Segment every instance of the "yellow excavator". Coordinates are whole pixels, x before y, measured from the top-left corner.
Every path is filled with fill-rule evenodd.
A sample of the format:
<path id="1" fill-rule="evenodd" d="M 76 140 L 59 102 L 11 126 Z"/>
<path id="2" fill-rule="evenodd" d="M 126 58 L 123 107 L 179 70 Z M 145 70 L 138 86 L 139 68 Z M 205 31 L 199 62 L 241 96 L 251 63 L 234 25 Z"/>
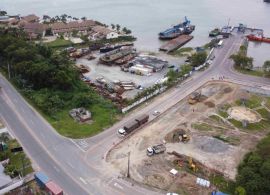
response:
<path id="1" fill-rule="evenodd" d="M 194 163 L 193 162 L 192 157 L 189 157 L 189 167 L 193 172 L 197 172 L 198 170 L 198 169 Z"/>

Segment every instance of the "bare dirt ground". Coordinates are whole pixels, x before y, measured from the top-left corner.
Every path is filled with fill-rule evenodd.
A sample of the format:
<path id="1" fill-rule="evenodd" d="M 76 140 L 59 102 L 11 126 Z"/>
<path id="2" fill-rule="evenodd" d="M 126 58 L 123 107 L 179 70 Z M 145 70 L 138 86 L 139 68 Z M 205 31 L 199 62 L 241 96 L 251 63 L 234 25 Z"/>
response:
<path id="1" fill-rule="evenodd" d="M 205 188 L 196 185 L 196 178 L 200 177 L 207 179 L 210 175 L 205 173 L 202 169 L 206 168 L 210 170 L 210 174 L 218 172 L 223 174 L 227 178 L 234 179 L 237 171 L 237 167 L 244 155 L 250 150 L 255 147 L 256 144 L 268 131 L 256 132 L 248 132 L 238 129 L 223 116 L 219 112 L 224 105 L 232 104 L 243 97 L 248 98 L 251 94 L 240 88 L 242 87 L 233 84 L 223 83 L 210 83 L 199 89 L 203 97 L 202 101 L 194 105 L 190 105 L 187 101 L 187 98 L 183 100 L 143 128 L 111 150 L 107 157 L 108 166 L 120 171 L 121 174 L 126 175 L 127 167 L 127 152 L 131 152 L 130 157 L 131 167 L 130 172 L 131 178 L 139 182 L 171 192 L 177 192 L 181 194 L 208 194 L 213 189 Z M 199 171 L 195 173 L 188 166 L 176 164 L 178 156 L 167 154 L 173 151 L 192 158 L 201 164 Z M 150 157 L 145 154 L 148 147 L 160 143 L 166 143 L 166 153 Z M 185 143 L 173 140 L 173 136 L 177 129 L 184 129 L 191 138 L 189 142 Z M 236 111 L 240 111 L 241 115 L 247 116 L 253 119 L 253 114 L 256 113 L 256 119 L 261 117 L 259 114 L 248 109 L 243 109 L 238 107 Z M 178 176 L 172 176 L 169 172 L 173 167 L 179 171 Z"/>

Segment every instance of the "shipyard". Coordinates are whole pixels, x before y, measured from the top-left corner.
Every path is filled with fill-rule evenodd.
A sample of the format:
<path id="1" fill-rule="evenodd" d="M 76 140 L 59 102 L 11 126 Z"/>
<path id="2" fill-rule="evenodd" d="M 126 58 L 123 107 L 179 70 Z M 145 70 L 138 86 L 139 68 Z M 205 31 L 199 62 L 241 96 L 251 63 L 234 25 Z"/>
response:
<path id="1" fill-rule="evenodd" d="M 122 1 L 108 2 L 104 0 L 75 2 L 62 0 L 56 1 L 37 2 L 32 0 L 22 0 L 18 2 L 3 0 L 0 17 L 0 194 L 38 194 L 59 195 L 70 194 L 117 195 L 121 194 L 138 195 L 256 195 L 270 194 L 269 182 L 270 166 L 270 53 L 269 0 L 240 0 L 233 3 L 206 0 L 202 2 L 182 0 L 184 2 Z"/>

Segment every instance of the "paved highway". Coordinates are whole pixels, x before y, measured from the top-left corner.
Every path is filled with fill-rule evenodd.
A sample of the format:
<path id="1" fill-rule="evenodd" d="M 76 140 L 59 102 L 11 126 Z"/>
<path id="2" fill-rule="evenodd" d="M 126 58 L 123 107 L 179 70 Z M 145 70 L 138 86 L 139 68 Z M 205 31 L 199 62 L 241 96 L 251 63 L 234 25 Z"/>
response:
<path id="1" fill-rule="evenodd" d="M 143 113 L 149 113 L 151 121 L 155 118 L 152 114 L 156 109 L 162 113 L 179 101 L 207 82 L 216 79 L 221 76 L 225 76 L 226 80 L 252 87 L 259 87 L 270 86 L 270 79 L 249 76 L 240 74 L 233 71 L 232 66 L 232 61 L 227 58 L 232 54 L 237 52 L 243 40 L 241 34 L 236 34 L 224 41 L 223 47 L 215 50 L 215 58 L 213 64 L 205 71 L 196 73 L 187 81 L 182 84 L 177 88 L 171 89 L 148 103 L 144 104 L 135 110 L 131 112 L 122 120 L 103 132 L 93 137 L 82 140 L 71 140 L 61 136 L 33 109 L 9 83 L 3 76 L 0 76 L 0 85 L 2 88 L 0 94 L 0 115 L 9 128 L 22 145 L 38 169 L 42 170 L 62 187 L 66 193 L 71 195 L 98 194 L 128 194 L 132 195 L 143 194 L 154 194 L 159 193 L 151 191 L 118 178 L 118 173 L 111 172 L 107 167 L 105 159 L 107 153 L 120 139 L 115 135 L 118 128 L 122 127 L 124 123 Z"/>

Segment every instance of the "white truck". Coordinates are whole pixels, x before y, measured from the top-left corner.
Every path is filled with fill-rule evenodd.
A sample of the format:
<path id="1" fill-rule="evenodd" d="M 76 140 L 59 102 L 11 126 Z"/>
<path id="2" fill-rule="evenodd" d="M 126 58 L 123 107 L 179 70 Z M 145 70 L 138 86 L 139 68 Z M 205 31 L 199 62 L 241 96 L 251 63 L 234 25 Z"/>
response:
<path id="1" fill-rule="evenodd" d="M 152 156 L 156 154 L 164 153 L 166 150 L 166 148 L 164 144 L 157 144 L 159 145 L 155 145 L 147 148 L 147 154 L 148 156 Z"/>

